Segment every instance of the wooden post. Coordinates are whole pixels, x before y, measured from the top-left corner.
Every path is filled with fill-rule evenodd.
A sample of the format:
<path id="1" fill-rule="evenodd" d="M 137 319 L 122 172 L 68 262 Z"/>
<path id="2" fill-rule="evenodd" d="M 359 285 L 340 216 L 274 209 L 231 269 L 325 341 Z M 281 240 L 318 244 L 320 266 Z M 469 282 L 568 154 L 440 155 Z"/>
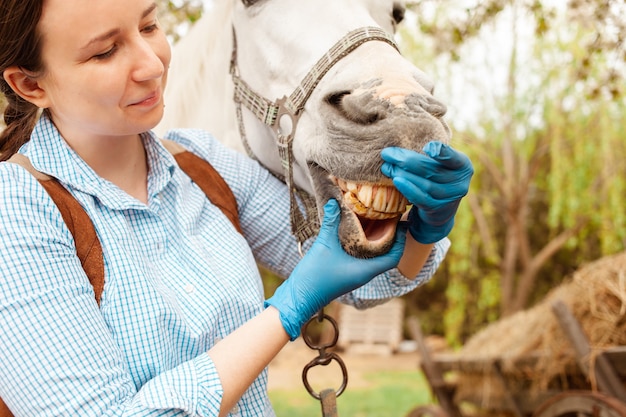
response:
<path id="1" fill-rule="evenodd" d="M 462 417 L 460 410 L 454 402 L 452 391 L 445 381 L 442 372 L 434 361 L 424 339 L 418 319 L 415 317 L 409 317 L 407 320 L 407 325 L 413 339 L 417 342 L 421 358 L 420 365 L 428 381 L 432 391 L 442 408 L 452 417 Z"/>
<path id="2" fill-rule="evenodd" d="M 569 340 L 576 353 L 578 364 L 584 374 L 589 378 L 591 370 L 589 365 L 589 361 L 591 353 L 591 347 L 581 325 L 565 304 L 561 301 L 557 301 L 552 304 L 552 309 L 562 329 Z M 600 354 L 595 359 L 594 373 L 600 390 L 625 402 L 626 402 L 626 391 L 615 370 L 606 357 Z"/>

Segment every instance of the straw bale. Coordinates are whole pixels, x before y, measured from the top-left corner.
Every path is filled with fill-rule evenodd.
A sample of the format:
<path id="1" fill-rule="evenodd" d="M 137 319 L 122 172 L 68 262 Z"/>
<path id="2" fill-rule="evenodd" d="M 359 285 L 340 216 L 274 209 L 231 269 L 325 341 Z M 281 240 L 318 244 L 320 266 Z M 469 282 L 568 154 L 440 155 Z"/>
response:
<path id="1" fill-rule="evenodd" d="M 533 307 L 497 321 L 476 334 L 468 341 L 458 354 L 458 360 L 481 360 L 487 364 L 500 361 L 509 389 L 528 390 L 531 395 L 553 389 L 593 388 L 593 381 L 589 381 L 576 372 L 578 368 L 574 352 L 561 329 L 551 309 L 552 302 L 559 300 L 566 304 L 580 323 L 595 353 L 609 347 L 626 345 L 626 251 L 615 255 L 609 256 L 583 266 L 559 286 L 554 289 L 539 303 Z M 458 376 L 457 395 L 458 400 L 480 397 L 484 404 L 496 403 L 503 394 L 502 383 L 494 377 L 491 367 L 486 367 L 486 371 L 479 375 L 461 372 Z M 592 370 L 595 354 L 591 354 L 589 361 Z"/>

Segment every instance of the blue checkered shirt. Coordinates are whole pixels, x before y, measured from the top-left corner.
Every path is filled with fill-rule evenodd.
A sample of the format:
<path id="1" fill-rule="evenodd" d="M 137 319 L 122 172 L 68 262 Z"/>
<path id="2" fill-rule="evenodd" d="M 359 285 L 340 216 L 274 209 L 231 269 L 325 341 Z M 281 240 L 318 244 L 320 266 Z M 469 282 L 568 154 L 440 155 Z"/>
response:
<path id="1" fill-rule="evenodd" d="M 203 192 L 178 168 L 175 161 L 153 134 L 142 135 L 149 165 L 148 204 L 141 203 L 98 175 L 68 147 L 45 114 L 38 123 L 29 143 L 22 148 L 37 169 L 59 179 L 87 211 L 102 242 L 106 281 L 99 309 L 93 291 L 76 255 L 74 240 L 52 200 L 38 182 L 19 165 L 0 163 L 0 395 L 17 416 L 217 416 L 223 391 L 214 365 L 206 352 L 217 342 L 263 309 L 263 284 L 256 265 L 261 263 L 282 276 L 288 276 L 299 258 L 295 239 L 290 235 L 287 189 L 256 162 L 219 144 L 210 134 L 195 130 L 172 131 L 167 136 L 210 162 L 227 181 L 237 199 L 244 236 L 240 235 L 220 210 L 209 202 Z M 394 269 L 349 295 L 342 300 L 363 307 L 409 292 L 432 277 L 450 243 L 445 240 L 437 244 L 426 266 L 415 281 L 407 280 Z M 253 416 L 274 416 L 267 394 L 267 371 L 263 372 L 240 400 L 230 415 Z"/>

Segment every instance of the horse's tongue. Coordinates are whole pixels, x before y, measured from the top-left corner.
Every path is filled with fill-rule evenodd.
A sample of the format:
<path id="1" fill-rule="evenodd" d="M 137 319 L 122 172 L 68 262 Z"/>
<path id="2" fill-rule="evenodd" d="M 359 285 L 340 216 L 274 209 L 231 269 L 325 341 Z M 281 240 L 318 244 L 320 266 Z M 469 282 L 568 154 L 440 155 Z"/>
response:
<path id="1" fill-rule="evenodd" d="M 397 217 L 383 220 L 374 220 L 363 218 L 359 216 L 359 220 L 361 224 L 364 233 L 368 241 L 372 243 L 382 240 L 388 239 L 391 235 L 395 234 L 395 230 L 398 219 Z"/>

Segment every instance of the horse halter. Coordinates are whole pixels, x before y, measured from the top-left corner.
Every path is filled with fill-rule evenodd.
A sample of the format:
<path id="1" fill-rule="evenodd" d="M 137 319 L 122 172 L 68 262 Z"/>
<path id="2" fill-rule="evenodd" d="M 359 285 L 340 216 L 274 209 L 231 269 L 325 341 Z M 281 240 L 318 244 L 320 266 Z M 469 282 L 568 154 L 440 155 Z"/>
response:
<path id="1" fill-rule="evenodd" d="M 273 174 L 282 178 L 290 190 L 291 220 L 292 232 L 301 246 L 303 242 L 317 233 L 320 228 L 315 199 L 307 193 L 296 188 L 293 181 L 293 169 L 294 159 L 292 149 L 292 144 L 297 126 L 307 101 L 318 84 L 327 72 L 337 63 L 362 44 L 369 41 L 381 41 L 389 44 L 399 51 L 393 37 L 379 27 L 362 27 L 352 31 L 342 38 L 315 64 L 292 94 L 273 101 L 267 99 L 256 93 L 239 75 L 237 64 L 237 47 L 235 31 L 233 27 L 233 48 L 230 66 L 230 72 L 234 85 L 234 99 L 236 106 L 239 129 L 243 144 L 250 156 L 254 157 L 246 138 L 241 109 L 242 103 L 259 120 L 272 129 L 275 135 L 283 170 L 283 174 Z M 305 206 L 306 218 L 299 209 L 296 197 L 297 193 Z"/>

